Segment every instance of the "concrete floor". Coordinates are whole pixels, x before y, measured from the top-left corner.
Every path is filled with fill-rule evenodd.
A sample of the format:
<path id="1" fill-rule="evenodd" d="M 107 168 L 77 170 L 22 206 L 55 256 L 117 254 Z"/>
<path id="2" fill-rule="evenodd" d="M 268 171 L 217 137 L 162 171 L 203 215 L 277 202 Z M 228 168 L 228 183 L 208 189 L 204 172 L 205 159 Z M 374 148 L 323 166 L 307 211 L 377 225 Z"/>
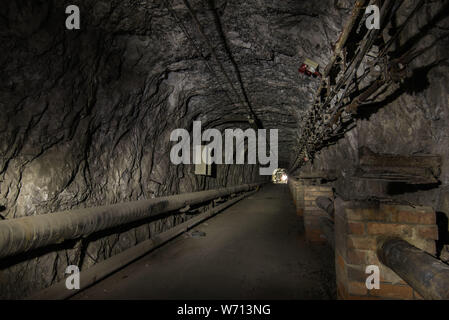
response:
<path id="1" fill-rule="evenodd" d="M 238 299 L 335 299 L 336 294 L 333 253 L 328 246 L 307 244 L 304 239 L 302 222 L 297 215 L 286 185 L 269 185 L 265 186 L 257 193 L 231 207 L 185 234 L 149 254 L 99 283 L 75 296 L 74 299 Z M 193 237 L 189 234 L 196 229 L 207 234 L 203 237 Z"/>

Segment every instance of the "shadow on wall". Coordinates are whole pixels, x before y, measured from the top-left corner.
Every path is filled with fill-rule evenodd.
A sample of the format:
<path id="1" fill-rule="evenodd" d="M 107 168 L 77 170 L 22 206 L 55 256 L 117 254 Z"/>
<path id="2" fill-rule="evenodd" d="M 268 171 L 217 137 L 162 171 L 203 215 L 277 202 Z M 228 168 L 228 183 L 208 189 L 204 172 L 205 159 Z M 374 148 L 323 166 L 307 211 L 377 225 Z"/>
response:
<path id="1" fill-rule="evenodd" d="M 378 102 L 364 104 L 362 108 L 359 109 L 359 113 L 354 118 L 359 119 L 369 120 L 371 116 L 377 113 L 380 109 L 389 104 L 395 101 L 402 95 L 405 93 L 412 94 L 416 94 L 424 91 L 429 88 L 430 84 L 428 77 L 429 72 L 436 67 L 445 64 L 449 59 L 449 58 L 444 58 L 446 59 L 441 59 L 425 66 L 419 67 L 413 70 L 411 77 L 405 79 L 400 87 L 395 91 L 380 101 Z"/>
<path id="2" fill-rule="evenodd" d="M 430 84 L 428 77 L 429 72 L 434 68 L 441 65 L 447 65 L 449 58 L 446 57 L 439 60 L 436 60 L 424 66 L 414 69 L 412 75 L 403 81 L 402 85 L 394 92 L 381 101 L 379 102 L 364 104 L 356 118 L 368 119 L 380 109 L 386 105 L 394 101 L 404 93 L 415 94 L 422 92 L 429 88 Z M 415 48 L 431 30 L 438 26 L 438 23 L 445 19 L 447 16 L 447 12 L 449 9 L 449 3 L 442 7 L 424 27 L 420 28 L 418 33 L 413 36 L 405 43 L 396 49 L 396 51 L 391 54 L 391 59 L 401 59 L 405 58 L 405 62 L 409 63 L 418 57 L 424 54 L 441 43 L 441 41 L 449 39 L 449 33 L 445 33 L 434 41 L 429 45 L 421 49 Z M 394 34 L 394 29 L 390 31 Z"/>
<path id="3" fill-rule="evenodd" d="M 2 212 L 6 210 L 6 207 L 2 205 L 0 205 L 0 212 Z M 4 220 L 6 219 L 1 213 L 0 216 L 0 220 Z"/>
<path id="4" fill-rule="evenodd" d="M 415 185 L 402 182 L 391 182 L 389 183 L 388 183 L 386 191 L 388 196 L 389 195 L 400 195 L 408 193 L 413 193 L 421 191 L 427 191 L 432 190 L 438 188 L 441 184 L 441 182 L 430 184 L 425 184 Z"/>
<path id="5" fill-rule="evenodd" d="M 437 212 L 436 217 L 438 229 L 438 239 L 436 242 L 437 253 L 437 257 L 448 263 L 449 261 L 449 232 L 448 215 L 442 212 Z"/>

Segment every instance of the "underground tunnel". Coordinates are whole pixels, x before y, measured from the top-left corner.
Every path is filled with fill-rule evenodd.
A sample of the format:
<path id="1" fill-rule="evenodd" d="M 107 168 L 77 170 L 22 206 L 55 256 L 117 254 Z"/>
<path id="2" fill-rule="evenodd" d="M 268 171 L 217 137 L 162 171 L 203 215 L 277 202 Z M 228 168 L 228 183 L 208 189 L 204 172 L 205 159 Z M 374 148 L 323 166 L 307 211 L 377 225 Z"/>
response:
<path id="1" fill-rule="evenodd" d="M 11 0 L 0 7 L 0 300 L 121 300 L 128 299 L 171 300 L 449 300 L 449 18 L 448 1 L 416 0 L 245 0 L 73 0 Z"/>

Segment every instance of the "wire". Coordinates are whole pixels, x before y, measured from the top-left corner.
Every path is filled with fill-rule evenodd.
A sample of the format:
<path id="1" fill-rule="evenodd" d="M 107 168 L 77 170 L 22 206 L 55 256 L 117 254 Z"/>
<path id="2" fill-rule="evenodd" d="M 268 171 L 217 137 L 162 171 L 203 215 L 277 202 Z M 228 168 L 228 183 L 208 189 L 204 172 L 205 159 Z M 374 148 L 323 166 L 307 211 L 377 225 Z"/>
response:
<path id="1" fill-rule="evenodd" d="M 217 83 L 221 88 L 232 105 L 238 104 L 232 100 L 228 92 L 224 87 L 215 71 L 210 64 L 203 55 L 201 50 L 195 43 L 193 39 L 187 30 L 187 29 L 177 16 L 175 12 L 172 9 L 170 5 L 167 0 L 165 0 L 164 3 L 169 12 L 172 16 L 174 18 L 175 22 L 181 30 L 186 36 L 188 40 L 189 40 L 193 47 L 197 52 L 199 56 L 203 59 L 207 67 L 214 77 Z"/>
<path id="2" fill-rule="evenodd" d="M 371 48 L 374 43 L 374 36 L 369 32 L 367 36 L 363 41 L 368 40 L 364 43 L 368 45 L 364 49 L 359 51 L 346 69 L 346 70 L 353 69 L 351 72 L 342 78 L 337 85 L 337 88 L 333 90 L 323 103 L 316 102 L 311 113 L 309 113 L 306 125 L 311 125 L 310 121 L 311 119 L 312 113 L 316 113 L 317 109 L 324 110 L 329 103 L 331 103 L 338 91 L 340 90 L 341 86 L 351 79 L 361 62 L 366 55 L 368 49 Z M 414 16 L 425 2 L 425 0 L 421 0 L 414 9 L 403 24 L 399 28 L 396 33 L 385 45 L 374 63 L 379 63 L 381 59 L 385 58 L 388 50 Z M 293 165 L 291 170 L 295 170 L 300 166 L 303 159 L 300 159 L 301 155 L 304 154 L 304 150 L 307 150 L 312 130 L 305 129 L 300 139 L 300 144 L 301 146 L 298 152 L 299 155 Z M 384 7 L 386 12 L 391 19 L 403 4 L 404 0 L 400 1 L 391 6 L 386 6 Z M 347 93 L 351 85 L 347 83 L 344 93 L 336 104 L 337 106 L 341 105 L 343 100 L 347 97 Z M 326 134 L 326 130 L 323 130 L 319 135 L 322 141 Z M 357 61 L 355 69 L 350 67 L 356 59 Z M 335 116 L 341 107 L 337 107 L 333 114 Z M 414 55 L 409 53 L 409 56 L 415 57 L 416 53 Z M 386 4 L 390 5 L 392 2 L 386 2 Z M 322 90 L 323 85 L 321 85 L 319 90 Z M 319 91 L 317 97 L 321 96 Z M 379 32 L 374 32 L 375 36 Z M 385 22 L 383 28 L 386 28 Z M 358 55 L 361 58 L 357 59 Z M 365 74 L 362 78 L 363 78 L 367 75 Z M 362 52 L 362 56 L 359 55 Z"/>
<path id="3" fill-rule="evenodd" d="M 183 2 L 187 8 L 195 23 L 200 33 L 204 39 L 206 43 L 209 48 L 210 52 L 215 59 L 221 70 L 226 79 L 231 87 L 232 90 L 239 99 L 248 109 L 248 121 L 252 124 L 258 125 L 254 114 L 247 100 L 241 99 L 240 94 L 236 89 L 232 81 L 226 71 L 223 65 L 219 59 L 216 53 L 215 49 L 206 35 L 203 28 L 196 15 L 193 9 L 190 5 L 187 0 L 183 0 Z M 240 82 L 241 87 L 243 88 L 243 84 L 244 83 Z M 238 74 L 237 77 L 238 79 Z"/>

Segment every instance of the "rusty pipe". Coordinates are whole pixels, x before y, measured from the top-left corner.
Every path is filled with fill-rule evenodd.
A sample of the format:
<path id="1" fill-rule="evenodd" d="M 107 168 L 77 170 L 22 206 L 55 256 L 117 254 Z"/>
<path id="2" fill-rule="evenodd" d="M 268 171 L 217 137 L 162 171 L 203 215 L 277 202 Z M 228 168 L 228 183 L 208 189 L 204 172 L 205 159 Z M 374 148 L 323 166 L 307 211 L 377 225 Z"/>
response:
<path id="1" fill-rule="evenodd" d="M 396 273 L 422 296 L 426 299 L 437 300 L 449 300 L 449 266 L 436 258 L 405 241 L 398 238 L 390 238 L 379 243 L 377 255 L 380 261 Z"/>
<path id="2" fill-rule="evenodd" d="M 327 197 L 318 197 L 315 201 L 315 202 L 317 206 L 318 207 L 327 213 L 331 219 L 334 219 L 334 204 L 333 200 Z"/>

